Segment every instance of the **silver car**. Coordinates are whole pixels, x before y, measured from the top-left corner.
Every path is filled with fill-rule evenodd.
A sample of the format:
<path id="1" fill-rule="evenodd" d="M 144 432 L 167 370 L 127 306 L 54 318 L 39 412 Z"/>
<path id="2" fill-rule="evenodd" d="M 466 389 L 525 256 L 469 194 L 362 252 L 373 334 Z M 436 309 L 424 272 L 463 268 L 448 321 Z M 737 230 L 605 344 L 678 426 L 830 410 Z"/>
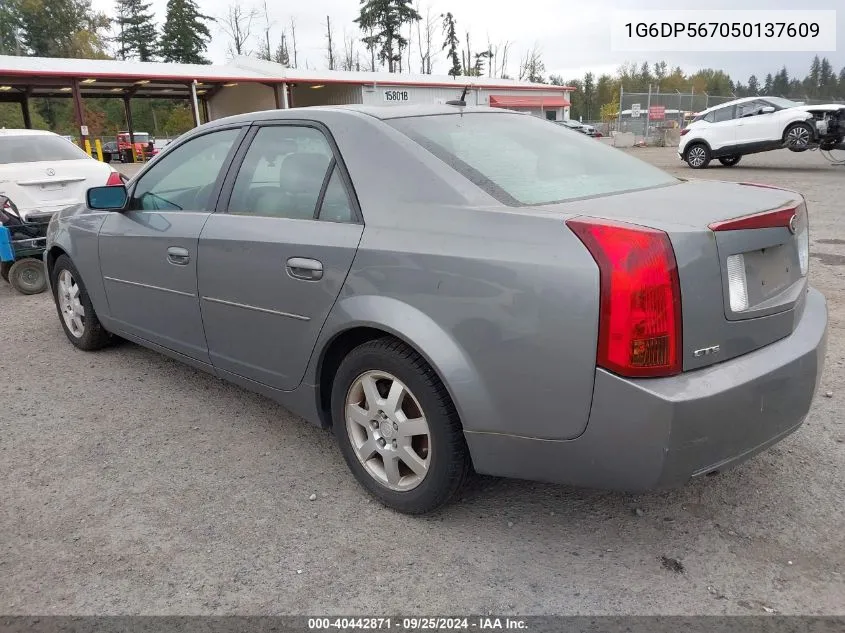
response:
<path id="1" fill-rule="evenodd" d="M 382 502 L 404 513 L 430 512 L 454 496 L 472 469 L 480 473 L 635 491 L 682 484 L 691 478 L 723 470 L 770 446 L 798 428 L 807 414 L 822 371 L 828 325 L 825 298 L 808 285 L 808 221 L 804 199 L 795 192 L 746 184 L 682 181 L 617 150 L 538 118 L 500 110 L 445 105 L 428 107 L 338 107 L 261 112 L 211 122 L 179 138 L 125 186 L 91 188 L 86 205 L 65 210 L 51 222 L 45 259 L 62 327 L 73 344 L 86 351 L 104 347 L 115 337 L 129 339 L 276 400 L 307 420 L 333 430 L 348 465 L 361 484 Z"/>

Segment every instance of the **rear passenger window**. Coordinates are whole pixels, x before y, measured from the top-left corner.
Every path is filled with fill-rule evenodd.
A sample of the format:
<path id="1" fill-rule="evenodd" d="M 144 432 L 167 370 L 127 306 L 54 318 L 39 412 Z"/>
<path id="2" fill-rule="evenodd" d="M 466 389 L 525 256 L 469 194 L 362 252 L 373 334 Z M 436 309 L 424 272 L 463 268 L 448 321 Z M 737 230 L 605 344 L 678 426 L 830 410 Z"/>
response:
<path id="1" fill-rule="evenodd" d="M 713 112 L 714 116 L 714 122 L 721 122 L 728 121 L 733 119 L 733 106 L 728 107 L 720 108 Z"/>
<path id="2" fill-rule="evenodd" d="M 347 191 L 342 179 L 337 165 L 334 165 L 330 179 L 324 195 L 319 216 L 321 220 L 337 222 L 353 222 L 355 219 L 349 199 Z"/>
<path id="3" fill-rule="evenodd" d="M 333 161 L 332 150 L 324 135 L 316 128 L 291 126 L 260 127 L 250 146 L 238 173 L 228 207 L 229 213 L 236 214 L 298 219 L 316 219 L 317 207 L 329 167 Z"/>

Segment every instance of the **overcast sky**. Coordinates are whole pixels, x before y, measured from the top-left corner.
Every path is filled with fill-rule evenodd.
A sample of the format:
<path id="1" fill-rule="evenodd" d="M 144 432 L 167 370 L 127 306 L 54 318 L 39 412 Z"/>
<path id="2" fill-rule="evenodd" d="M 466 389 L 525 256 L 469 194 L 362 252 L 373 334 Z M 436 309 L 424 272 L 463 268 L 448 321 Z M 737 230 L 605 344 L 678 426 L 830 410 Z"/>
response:
<path id="1" fill-rule="evenodd" d="M 516 75 L 519 57 L 536 43 L 542 53 L 547 73 L 559 74 L 568 79 L 582 76 L 585 71 L 613 73 L 620 63 L 664 60 L 671 66 L 679 65 L 686 71 L 707 67 L 722 69 L 744 83 L 752 72 L 762 77 L 785 64 L 790 73 L 804 77 L 814 53 L 628 53 L 611 51 L 609 18 L 613 10 L 672 9 L 702 5 L 680 3 L 676 0 L 512 0 L 419 0 L 424 15 L 427 6 L 435 16 L 450 10 L 455 16 L 461 36 L 469 29 L 474 51 L 482 50 L 488 39 L 494 43 L 513 42 L 509 57 L 510 75 Z M 300 67 L 326 68 L 325 27 L 326 15 L 331 16 L 339 49 L 343 34 L 355 35 L 363 58 L 366 54 L 353 21 L 359 10 L 359 0 L 307 0 L 303 2 L 269 1 L 272 39 L 274 47 L 284 29 L 290 29 L 290 18 L 295 18 Z M 845 2 L 841 0 L 809 0 L 800 4 L 794 0 L 709 0 L 706 9 L 840 9 L 837 19 L 837 52 L 825 52 L 837 73 L 845 64 Z M 262 0 L 200 0 L 201 11 L 216 17 L 223 17 L 232 2 L 260 8 Z M 207 53 L 214 63 L 225 63 L 227 59 L 227 37 L 218 25 L 211 24 L 213 38 Z M 94 7 L 113 16 L 113 0 L 93 0 Z M 166 0 L 151 0 L 160 24 L 164 20 Z M 254 49 L 258 46 L 257 38 L 264 27 L 263 16 L 253 24 L 254 37 L 249 46 Z M 435 59 L 435 73 L 444 73 L 449 69 L 442 51 Z M 414 55 L 414 72 L 419 71 L 419 55 Z M 438 45 L 443 35 L 438 31 Z"/>

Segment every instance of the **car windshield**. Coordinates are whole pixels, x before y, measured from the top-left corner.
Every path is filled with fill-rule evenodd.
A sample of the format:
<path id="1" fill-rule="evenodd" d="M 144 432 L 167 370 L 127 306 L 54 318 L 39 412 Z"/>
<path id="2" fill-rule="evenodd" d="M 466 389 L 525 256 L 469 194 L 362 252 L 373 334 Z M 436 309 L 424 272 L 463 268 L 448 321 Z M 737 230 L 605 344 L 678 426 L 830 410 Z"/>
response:
<path id="1" fill-rule="evenodd" d="M 609 147 L 585 135 L 572 134 L 563 127 L 529 115 L 505 113 L 467 113 L 401 118 L 386 121 L 391 125 L 417 142 L 502 203 L 515 206 L 548 204 L 581 198 L 600 196 L 673 184 L 679 181 L 668 174 L 615 148 Z"/>
<path id="2" fill-rule="evenodd" d="M 150 138 L 148 133 L 139 132 L 137 133 L 133 133 L 135 143 L 149 143 Z M 121 141 L 129 143 L 130 137 L 128 131 L 127 133 L 121 133 L 120 137 Z"/>
<path id="3" fill-rule="evenodd" d="M 790 108 L 799 106 L 801 103 L 787 99 L 779 97 L 765 97 L 765 101 L 766 101 L 778 107 L 783 108 Z"/>
<path id="4" fill-rule="evenodd" d="M 25 163 L 47 161 L 75 160 L 89 158 L 88 155 L 71 142 L 63 138 L 55 136 L 38 135 L 3 136 L 0 142 L 0 164 Z"/>

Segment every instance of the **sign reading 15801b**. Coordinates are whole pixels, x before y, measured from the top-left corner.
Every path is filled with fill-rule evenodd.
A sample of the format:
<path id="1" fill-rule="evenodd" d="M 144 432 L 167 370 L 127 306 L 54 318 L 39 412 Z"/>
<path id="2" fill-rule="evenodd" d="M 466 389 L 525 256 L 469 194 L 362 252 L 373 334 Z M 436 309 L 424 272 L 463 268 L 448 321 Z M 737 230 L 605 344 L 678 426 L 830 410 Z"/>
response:
<path id="1" fill-rule="evenodd" d="M 384 101 L 389 102 L 408 102 L 410 99 L 409 90 L 402 90 L 388 89 L 383 92 L 384 97 Z"/>

